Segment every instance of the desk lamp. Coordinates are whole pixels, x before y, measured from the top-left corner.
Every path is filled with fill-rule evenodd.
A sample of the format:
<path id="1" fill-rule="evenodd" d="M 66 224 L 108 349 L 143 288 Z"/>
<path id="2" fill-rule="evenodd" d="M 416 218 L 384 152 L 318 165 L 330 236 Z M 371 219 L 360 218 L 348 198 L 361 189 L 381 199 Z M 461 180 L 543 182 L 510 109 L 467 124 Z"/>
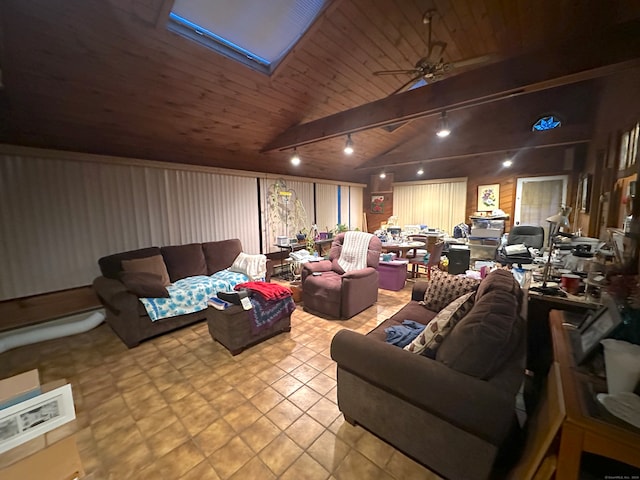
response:
<path id="1" fill-rule="evenodd" d="M 555 237 L 560 233 L 560 229 L 570 225 L 568 217 L 572 209 L 571 207 L 562 207 L 558 214 L 548 217 L 546 220 L 549 224 L 548 254 L 548 258 L 543 271 L 543 282 L 541 287 L 532 287 L 530 290 L 536 291 L 545 295 L 550 295 L 567 296 L 558 287 L 552 286 L 546 286 L 549 278 L 552 253 L 555 241 Z"/>

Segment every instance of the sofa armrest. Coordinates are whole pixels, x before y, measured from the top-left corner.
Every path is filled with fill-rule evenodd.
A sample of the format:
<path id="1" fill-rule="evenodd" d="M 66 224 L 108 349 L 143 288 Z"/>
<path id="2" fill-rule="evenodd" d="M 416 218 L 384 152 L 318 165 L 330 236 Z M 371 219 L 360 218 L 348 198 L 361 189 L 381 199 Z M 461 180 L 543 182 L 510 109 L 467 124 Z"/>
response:
<path id="1" fill-rule="evenodd" d="M 504 439 L 511 425 L 515 406 L 515 397 L 499 390 L 487 382 L 456 371 L 441 363 L 423 356 L 410 353 L 400 348 L 349 330 L 341 330 L 334 337 L 331 344 L 331 356 L 337 363 L 339 367 L 386 391 L 427 411 L 466 431 L 497 445 Z"/>
<path id="2" fill-rule="evenodd" d="M 357 279 L 364 278 L 368 277 L 372 275 L 376 272 L 376 269 L 371 267 L 367 267 L 362 269 L 346 272 L 342 275 L 343 279 Z"/>
<path id="3" fill-rule="evenodd" d="M 315 262 L 307 262 L 302 264 L 303 271 L 307 271 L 309 274 L 313 272 L 326 272 L 331 270 L 332 266 L 331 261 L 327 260 L 322 260 Z"/>
<path id="4" fill-rule="evenodd" d="M 412 293 L 411 300 L 420 301 L 424 300 L 424 295 L 427 287 L 429 283 L 426 281 L 416 281 L 412 289 Z"/>
<path id="5" fill-rule="evenodd" d="M 119 314 L 124 311 L 129 311 L 137 313 L 138 309 L 138 297 L 134 294 L 128 291 L 126 287 L 121 281 L 100 276 L 96 278 L 93 283 L 94 290 L 104 305 L 113 311 L 114 313 Z"/>

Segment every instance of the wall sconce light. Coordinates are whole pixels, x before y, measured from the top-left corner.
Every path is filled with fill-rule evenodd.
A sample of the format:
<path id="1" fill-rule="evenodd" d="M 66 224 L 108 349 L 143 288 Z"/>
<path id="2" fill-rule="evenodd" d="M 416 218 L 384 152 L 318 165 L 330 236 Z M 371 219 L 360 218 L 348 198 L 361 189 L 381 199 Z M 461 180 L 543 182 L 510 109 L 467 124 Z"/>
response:
<path id="1" fill-rule="evenodd" d="M 446 111 L 443 111 L 440 118 L 438 122 L 438 128 L 436 132 L 436 135 L 441 138 L 447 137 L 451 132 L 449 125 L 448 120 L 446 116 Z"/>
<path id="2" fill-rule="evenodd" d="M 298 149 L 294 148 L 293 153 L 291 157 L 290 161 L 292 165 L 296 166 L 300 165 L 301 161 L 300 157 L 297 152 L 297 150 Z"/>
<path id="3" fill-rule="evenodd" d="M 386 178 L 386 175 L 384 171 L 380 173 L 379 177 L 382 179 Z"/>
<path id="4" fill-rule="evenodd" d="M 354 151 L 352 138 L 351 140 L 351 134 L 348 134 L 344 149 L 344 153 L 348 155 L 351 155 Z"/>
<path id="5" fill-rule="evenodd" d="M 511 166 L 512 166 L 513 162 L 512 160 L 508 159 L 504 161 L 503 161 L 502 165 L 507 168 Z"/>
<path id="6" fill-rule="evenodd" d="M 417 171 L 417 174 L 418 176 L 422 176 L 424 173 L 424 169 L 422 165 L 420 165 Z"/>

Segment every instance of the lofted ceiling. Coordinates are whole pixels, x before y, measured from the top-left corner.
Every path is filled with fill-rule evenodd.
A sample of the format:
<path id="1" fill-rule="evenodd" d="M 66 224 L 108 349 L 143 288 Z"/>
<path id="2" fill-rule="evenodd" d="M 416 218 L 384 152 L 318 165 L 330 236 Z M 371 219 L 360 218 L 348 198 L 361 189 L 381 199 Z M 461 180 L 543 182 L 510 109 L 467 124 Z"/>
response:
<path id="1" fill-rule="evenodd" d="M 640 3 L 636 0 L 605 1 L 547 0 L 333 0 L 271 76 L 253 70 L 168 31 L 165 24 L 173 0 L 1 0 L 0 5 L 0 142 L 20 145 L 338 180 L 366 182 L 374 169 L 447 159 L 464 163 L 473 153 L 514 150 L 530 141 L 528 130 L 538 114 L 555 112 L 565 117 L 567 130 L 551 139 L 551 144 L 564 145 L 588 140 L 596 78 L 637 63 L 638 49 L 628 35 L 611 42 L 606 31 L 613 26 L 640 18 Z M 411 68 L 426 52 L 426 27 L 422 22 L 423 12 L 435 7 L 433 38 L 447 42 L 443 60 L 454 62 L 491 54 L 493 61 L 456 71 L 431 86 L 389 97 L 409 76 L 373 76 L 373 71 Z M 457 130 L 449 138 L 451 149 L 432 144 L 437 112 L 450 106 L 450 119 L 468 130 L 456 138 Z M 352 156 L 343 155 L 344 133 L 352 131 L 356 150 Z M 501 88 L 506 99 L 496 101 L 480 88 Z M 303 162 L 297 169 L 288 162 L 295 144 Z M 573 62 L 572 48 L 579 53 L 586 38 L 586 56 Z M 566 45 L 564 56 L 546 58 L 558 45 Z M 607 68 L 606 48 L 611 48 L 613 68 Z M 379 126 L 398 123 L 402 126 L 391 132 Z M 599 69 L 594 75 L 575 75 L 584 69 Z M 536 77 L 536 70 L 549 69 L 548 77 Z M 627 52 L 616 41 L 631 45 Z M 632 40 L 640 34 L 632 29 Z"/>

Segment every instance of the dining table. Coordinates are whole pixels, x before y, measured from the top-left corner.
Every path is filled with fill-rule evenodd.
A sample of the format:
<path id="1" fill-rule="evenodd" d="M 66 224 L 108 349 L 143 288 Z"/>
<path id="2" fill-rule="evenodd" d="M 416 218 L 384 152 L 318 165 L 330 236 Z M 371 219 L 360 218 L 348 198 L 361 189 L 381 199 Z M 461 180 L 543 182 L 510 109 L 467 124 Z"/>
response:
<path id="1" fill-rule="evenodd" d="M 385 253 L 393 252 L 397 252 L 399 258 L 405 258 L 409 250 L 421 248 L 426 246 L 425 242 L 415 241 L 393 242 L 382 242 L 382 252 Z"/>

